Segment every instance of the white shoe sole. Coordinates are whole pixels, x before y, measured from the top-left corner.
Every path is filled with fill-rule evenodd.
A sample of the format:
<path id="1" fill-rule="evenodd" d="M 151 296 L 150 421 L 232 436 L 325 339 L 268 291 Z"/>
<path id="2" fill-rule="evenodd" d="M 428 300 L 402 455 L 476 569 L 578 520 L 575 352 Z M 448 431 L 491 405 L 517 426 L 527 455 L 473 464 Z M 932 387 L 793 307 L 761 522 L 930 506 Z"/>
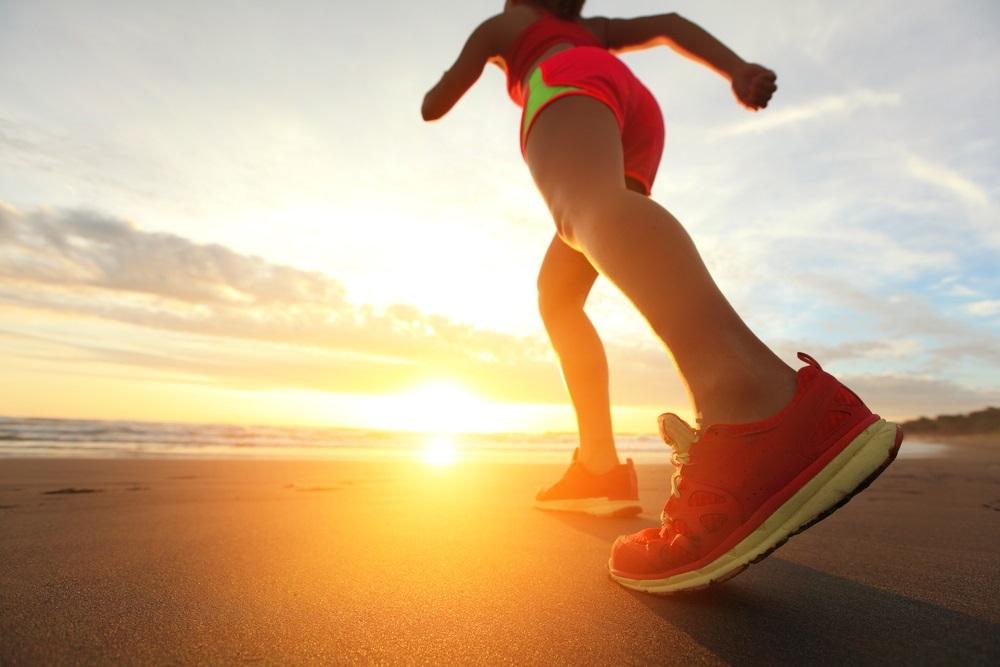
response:
<path id="1" fill-rule="evenodd" d="M 598 517 L 614 517 L 631 516 L 641 513 L 642 508 L 637 500 L 611 500 L 606 497 L 597 497 L 595 498 L 569 499 L 545 501 L 535 500 L 535 508 L 547 511 L 576 512 Z"/>
<path id="2" fill-rule="evenodd" d="M 838 455 L 749 535 L 727 552 L 702 568 L 661 579 L 635 579 L 611 573 L 612 578 L 625 587 L 655 594 L 663 594 L 703 588 L 734 576 L 753 563 L 763 559 L 791 537 L 826 517 L 870 484 L 895 458 L 903 437 L 902 430 L 894 424 L 880 419 L 862 432 Z"/>

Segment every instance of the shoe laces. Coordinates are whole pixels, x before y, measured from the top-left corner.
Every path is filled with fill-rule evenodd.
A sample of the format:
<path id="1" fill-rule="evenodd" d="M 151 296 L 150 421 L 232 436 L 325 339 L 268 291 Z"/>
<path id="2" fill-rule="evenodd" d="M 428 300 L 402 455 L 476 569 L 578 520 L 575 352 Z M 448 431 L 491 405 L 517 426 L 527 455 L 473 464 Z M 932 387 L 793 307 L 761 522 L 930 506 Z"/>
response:
<path id="1" fill-rule="evenodd" d="M 682 473 L 682 466 L 690 462 L 690 451 L 692 446 L 698 439 L 698 433 L 692 429 L 687 423 L 672 413 L 666 413 L 659 416 L 658 421 L 660 434 L 665 443 L 669 446 L 672 452 L 671 459 L 675 469 L 671 477 L 671 491 L 668 504 L 673 497 L 680 498 L 679 486 Z M 666 505 L 662 516 L 666 517 Z"/>
<path id="2" fill-rule="evenodd" d="M 690 461 L 690 456 L 688 452 L 680 452 L 671 445 L 673 451 L 671 457 L 672 464 L 676 467 L 671 477 L 671 496 L 679 498 L 680 496 L 679 485 L 681 477 L 681 467 Z"/>

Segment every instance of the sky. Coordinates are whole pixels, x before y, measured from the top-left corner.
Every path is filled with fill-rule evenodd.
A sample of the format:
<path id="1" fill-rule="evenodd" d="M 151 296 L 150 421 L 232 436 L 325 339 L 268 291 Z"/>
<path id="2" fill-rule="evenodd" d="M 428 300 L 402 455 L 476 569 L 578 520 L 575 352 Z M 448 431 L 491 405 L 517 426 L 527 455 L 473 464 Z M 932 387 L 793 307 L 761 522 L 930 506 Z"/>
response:
<path id="1" fill-rule="evenodd" d="M 452 62 L 470 29 L 502 7 L 502 2 L 192 2 L 0 1 L 0 415 L 330 425 L 378 428 L 572 431 L 575 421 L 536 307 L 536 275 L 555 228 L 522 162 L 517 141 L 519 110 L 507 99 L 500 70 L 491 67 L 448 116 L 428 125 L 419 116 L 422 95 Z M 590 0 L 584 15 L 628 16 L 674 11 L 702 25 L 745 58 L 776 70 L 780 87 L 768 109 L 754 115 L 736 104 L 725 80 L 663 47 L 621 56 L 658 97 L 667 125 L 666 151 L 652 195 L 684 223 L 724 292 L 755 331 L 794 367 L 796 350 L 806 350 L 890 419 L 968 411 L 1000 403 L 1000 149 L 995 120 L 1000 103 L 1000 6 L 991 1 L 777 1 L 615 2 Z M 691 417 L 685 392 L 659 342 L 620 292 L 601 278 L 586 307 L 608 348 L 616 429 L 623 432 L 655 432 L 655 415 L 667 409 Z"/>

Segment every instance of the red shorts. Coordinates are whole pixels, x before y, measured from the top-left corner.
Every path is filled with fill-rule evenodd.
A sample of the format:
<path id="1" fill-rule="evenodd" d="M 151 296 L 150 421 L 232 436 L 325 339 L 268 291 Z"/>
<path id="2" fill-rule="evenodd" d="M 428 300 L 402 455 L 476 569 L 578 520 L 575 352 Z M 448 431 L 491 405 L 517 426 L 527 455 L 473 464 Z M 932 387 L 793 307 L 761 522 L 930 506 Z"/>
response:
<path id="1" fill-rule="evenodd" d="M 605 50 L 594 47 L 577 47 L 556 53 L 543 61 L 532 76 L 525 94 L 524 114 L 522 118 L 521 147 L 523 153 L 531 126 L 538 115 L 549 103 L 568 95 L 585 95 L 603 102 L 615 115 L 620 131 L 624 156 L 624 174 L 642 184 L 650 192 L 662 154 L 665 133 L 662 113 L 654 97 L 623 62 Z"/>

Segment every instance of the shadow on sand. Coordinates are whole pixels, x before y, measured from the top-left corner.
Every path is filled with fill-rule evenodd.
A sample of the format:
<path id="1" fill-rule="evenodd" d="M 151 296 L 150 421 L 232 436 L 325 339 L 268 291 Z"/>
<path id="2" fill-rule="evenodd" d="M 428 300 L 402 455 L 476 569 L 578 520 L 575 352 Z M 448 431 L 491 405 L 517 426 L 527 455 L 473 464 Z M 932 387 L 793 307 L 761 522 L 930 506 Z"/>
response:
<path id="1" fill-rule="evenodd" d="M 1000 626 L 968 615 L 826 573 L 773 556 L 747 570 L 737 578 L 714 589 L 668 597 L 656 597 L 629 591 L 639 602 L 728 662 L 852 664 L 997 664 L 1000 659 Z"/>
<path id="2" fill-rule="evenodd" d="M 800 664 L 1000 664 L 1000 625 L 978 618 L 771 556 L 750 568 L 731 581 L 706 590 L 660 597 L 622 589 L 623 594 L 630 595 L 663 621 L 679 629 L 724 661 L 735 663 Z M 552 514 L 560 522 L 611 543 L 618 535 L 660 524 L 648 516 L 600 521 L 588 517 Z"/>

